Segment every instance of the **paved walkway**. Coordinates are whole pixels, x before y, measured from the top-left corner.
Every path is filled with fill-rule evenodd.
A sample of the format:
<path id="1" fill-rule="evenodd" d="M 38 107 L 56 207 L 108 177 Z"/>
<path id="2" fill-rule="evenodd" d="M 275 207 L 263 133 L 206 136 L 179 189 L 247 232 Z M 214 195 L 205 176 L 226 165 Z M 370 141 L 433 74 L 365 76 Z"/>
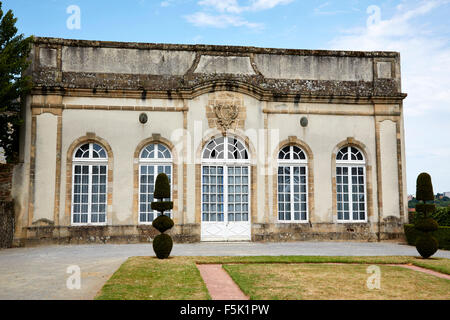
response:
<path id="1" fill-rule="evenodd" d="M 220 264 L 201 264 L 197 266 L 204 281 L 212 300 L 249 300 L 249 298 L 242 292 L 238 286 Z"/>
<path id="2" fill-rule="evenodd" d="M 151 244 L 128 244 L 121 245 L 109 244 L 105 245 L 96 244 L 92 245 L 52 246 L 29 248 L 19 248 L 0 250 L 0 299 L 92 299 L 115 270 L 130 256 L 145 256 L 154 255 Z M 401 255 L 418 256 L 416 249 L 410 246 L 384 242 L 380 243 L 354 242 L 291 242 L 287 243 L 211 243 L 175 244 L 171 255 L 186 256 L 228 256 L 263 255 L 291 255 L 368 256 Z M 66 286 L 66 282 L 70 274 L 66 273 L 68 266 L 77 265 L 81 270 L 81 290 L 69 290 Z M 450 251 L 440 250 L 433 256 L 450 258 Z"/>

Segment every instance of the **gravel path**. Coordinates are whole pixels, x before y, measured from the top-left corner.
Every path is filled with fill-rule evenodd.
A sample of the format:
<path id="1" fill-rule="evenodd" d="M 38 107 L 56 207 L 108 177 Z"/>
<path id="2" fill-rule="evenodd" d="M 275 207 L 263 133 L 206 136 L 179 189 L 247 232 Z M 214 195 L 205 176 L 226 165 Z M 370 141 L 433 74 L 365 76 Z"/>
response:
<path id="1" fill-rule="evenodd" d="M 92 299 L 115 270 L 130 256 L 145 256 L 154 255 L 151 244 L 125 244 L 121 245 L 113 244 L 94 244 L 88 245 L 50 246 L 30 248 L 17 248 L 0 250 L 0 299 Z M 386 242 L 379 243 L 355 242 L 300 242 L 278 243 L 253 243 L 211 243 L 175 244 L 171 255 L 186 256 L 234 256 L 257 255 L 276 255 L 371 256 L 406 255 L 413 256 L 419 255 L 414 247 Z M 67 268 L 74 265 L 80 267 L 81 273 L 81 289 L 68 289 L 66 283 L 71 274 L 67 273 Z M 440 250 L 434 256 L 450 258 L 450 251 Z"/>

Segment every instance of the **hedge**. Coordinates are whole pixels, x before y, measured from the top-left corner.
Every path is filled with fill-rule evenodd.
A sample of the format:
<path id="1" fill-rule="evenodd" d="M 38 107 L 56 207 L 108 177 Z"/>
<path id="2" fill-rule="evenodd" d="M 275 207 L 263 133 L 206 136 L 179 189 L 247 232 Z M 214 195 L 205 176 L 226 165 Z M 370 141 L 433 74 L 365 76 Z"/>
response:
<path id="1" fill-rule="evenodd" d="M 450 250 L 450 227 L 446 226 L 440 226 L 437 231 L 430 232 L 438 241 L 439 243 L 439 249 Z M 409 245 L 416 245 L 416 241 L 419 235 L 423 234 L 423 232 L 415 229 L 413 224 L 405 224 L 404 229 L 406 238 Z"/>
<path id="2" fill-rule="evenodd" d="M 429 216 L 435 220 L 436 220 L 440 227 L 441 226 L 450 226 L 450 207 L 437 207 L 435 211 L 429 215 Z M 409 212 L 409 223 L 414 224 L 421 218 L 423 217 L 423 214 L 419 212 Z"/>

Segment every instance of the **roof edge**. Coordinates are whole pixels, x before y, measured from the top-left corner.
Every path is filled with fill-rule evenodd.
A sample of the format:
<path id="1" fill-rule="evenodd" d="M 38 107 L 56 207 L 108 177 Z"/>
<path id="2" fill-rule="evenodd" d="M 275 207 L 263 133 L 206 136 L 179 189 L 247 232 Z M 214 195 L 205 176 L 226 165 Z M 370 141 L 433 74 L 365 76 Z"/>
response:
<path id="1" fill-rule="evenodd" d="M 70 39 L 46 37 L 34 37 L 34 44 L 43 45 L 49 45 L 79 47 L 114 48 L 137 49 L 147 50 L 151 49 L 156 50 L 174 50 L 202 52 L 228 52 L 240 54 L 244 53 L 263 54 L 291 55 L 308 56 L 323 56 L 380 58 L 381 57 L 398 58 L 401 53 L 392 51 L 356 51 L 334 50 L 321 50 L 299 49 L 267 48 L 248 46 L 234 46 L 216 45 L 194 44 L 177 44 L 155 43 L 129 42 L 108 41 L 86 40 Z"/>

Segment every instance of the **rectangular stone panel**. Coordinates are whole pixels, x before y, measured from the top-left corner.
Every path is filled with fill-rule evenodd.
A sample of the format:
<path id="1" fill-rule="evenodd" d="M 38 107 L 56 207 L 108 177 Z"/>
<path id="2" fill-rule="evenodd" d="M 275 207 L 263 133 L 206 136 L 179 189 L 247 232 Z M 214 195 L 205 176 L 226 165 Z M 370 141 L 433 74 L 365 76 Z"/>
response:
<path id="1" fill-rule="evenodd" d="M 391 216 L 400 217 L 399 206 L 399 188 L 398 165 L 396 123 L 390 120 L 385 120 L 380 123 L 380 153 L 381 167 L 382 189 L 383 217 Z"/>
<path id="2" fill-rule="evenodd" d="M 200 59 L 199 63 L 195 71 L 197 73 L 217 73 L 240 74 L 247 74 L 245 75 L 255 74 L 250 62 L 250 57 L 230 56 L 218 56 L 202 55 Z"/>
<path id="3" fill-rule="evenodd" d="M 267 78 L 284 79 L 319 80 L 359 81 L 373 81 L 373 64 L 371 58 L 349 57 L 323 56 L 308 56 L 286 55 L 262 54 L 256 54 L 255 61 L 260 72 Z"/>
<path id="4" fill-rule="evenodd" d="M 63 47 L 62 54 L 62 70 L 65 72 L 83 72 L 133 74 L 175 75 L 183 75 L 191 66 L 195 57 L 195 53 L 190 51 L 154 50 L 150 50 L 111 48 L 75 47 Z"/>
<path id="5" fill-rule="evenodd" d="M 36 155 L 35 192 L 35 204 L 33 221 L 45 218 L 46 219 L 53 220 L 53 212 L 55 193 L 55 177 L 56 155 L 57 118 L 58 117 L 49 113 L 45 113 L 37 116 L 36 137 Z"/>
<path id="6" fill-rule="evenodd" d="M 45 67 L 57 68 L 57 62 L 56 60 L 57 56 L 57 51 L 56 49 L 48 48 L 40 48 L 39 57 L 40 66 Z"/>

